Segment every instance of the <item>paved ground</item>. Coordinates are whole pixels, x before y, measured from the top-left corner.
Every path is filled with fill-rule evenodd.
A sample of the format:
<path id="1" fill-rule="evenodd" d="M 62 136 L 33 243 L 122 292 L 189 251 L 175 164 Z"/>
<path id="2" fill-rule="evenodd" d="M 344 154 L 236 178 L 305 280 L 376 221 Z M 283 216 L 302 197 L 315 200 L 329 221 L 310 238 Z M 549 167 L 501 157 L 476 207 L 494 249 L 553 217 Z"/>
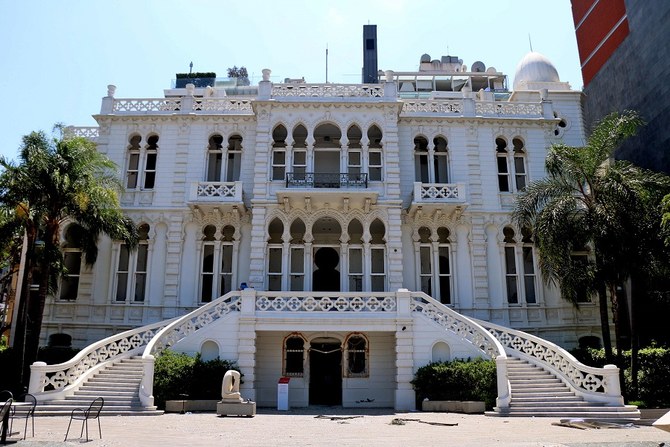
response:
<path id="1" fill-rule="evenodd" d="M 69 417 L 40 417 L 35 420 L 36 430 L 35 437 L 13 444 L 22 447 L 49 447 L 83 445 L 94 447 L 117 446 L 167 447 L 172 446 L 334 446 L 456 446 L 587 447 L 656 447 L 670 444 L 670 434 L 650 426 L 641 426 L 630 428 L 579 429 L 551 425 L 558 420 L 550 418 L 503 418 L 448 413 L 395 413 L 391 410 L 356 410 L 324 408 L 311 408 L 286 412 L 262 409 L 254 418 L 218 417 L 214 413 L 170 414 L 159 416 L 102 416 L 102 439 L 98 439 L 97 422 L 89 421 L 89 433 L 94 440 L 77 439 L 81 425 L 74 421 L 70 433 L 75 439 L 63 442 Z M 403 423 L 392 424 L 393 419 L 409 419 Z M 333 418 L 320 418 L 319 414 Z M 436 424 L 459 424 L 451 426 Z"/>

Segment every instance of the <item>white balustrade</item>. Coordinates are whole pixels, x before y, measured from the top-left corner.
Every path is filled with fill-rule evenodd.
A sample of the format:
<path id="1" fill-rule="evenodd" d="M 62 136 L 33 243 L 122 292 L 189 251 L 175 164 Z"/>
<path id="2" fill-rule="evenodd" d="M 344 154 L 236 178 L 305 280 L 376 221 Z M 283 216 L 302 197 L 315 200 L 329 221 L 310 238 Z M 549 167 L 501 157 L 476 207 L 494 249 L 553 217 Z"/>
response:
<path id="1" fill-rule="evenodd" d="M 401 114 L 421 113 L 438 114 L 447 114 L 459 115 L 463 114 L 463 100 L 404 100 L 403 103 Z"/>
<path id="2" fill-rule="evenodd" d="M 241 180 L 236 182 L 202 182 L 192 183 L 189 201 L 194 202 L 212 202 L 223 201 L 242 202 L 242 184 Z"/>
<path id="3" fill-rule="evenodd" d="M 99 128 L 94 126 L 81 126 L 77 127 L 73 126 L 65 127 L 64 132 L 65 136 L 70 137 L 82 137 L 87 139 L 94 140 L 99 137 Z"/>
<path id="4" fill-rule="evenodd" d="M 29 392 L 36 395 L 40 401 L 42 395 L 54 394 L 75 383 L 81 381 L 83 375 L 99 364 L 130 355 L 131 351 L 138 350 L 147 345 L 150 341 L 162 328 L 170 322 L 163 321 L 157 323 L 126 331 L 101 340 L 87 347 L 70 360 L 61 364 L 47 365 L 42 362 L 37 362 L 31 366 L 31 374 L 29 388 Z"/>
<path id="5" fill-rule="evenodd" d="M 114 99 L 112 111 L 116 113 L 119 112 L 175 112 L 181 110 L 181 99 L 177 98 L 147 98 L 145 99 Z"/>
<path id="6" fill-rule="evenodd" d="M 465 203 L 465 184 L 461 183 L 454 184 L 428 183 L 414 182 L 414 202 L 421 203 L 419 202 L 460 203 Z"/>
<path id="7" fill-rule="evenodd" d="M 508 407 L 511 399 L 511 390 L 507 375 L 506 361 L 507 357 L 503 346 L 480 322 L 458 313 L 422 292 L 412 292 L 410 307 L 412 312 L 421 314 L 453 333 L 468 341 L 496 361 L 497 381 L 498 396 L 496 400 L 496 405 L 499 409 Z"/>
<path id="8" fill-rule="evenodd" d="M 397 304 L 395 293 L 356 292 L 339 292 L 335 293 L 321 292 L 262 292 L 257 296 L 255 310 L 261 312 L 272 311 L 293 312 L 396 312 Z"/>
<path id="9" fill-rule="evenodd" d="M 192 110 L 198 112 L 246 112 L 253 113 L 251 101 L 247 99 L 208 98 L 197 98 L 193 103 Z"/>
<path id="10" fill-rule="evenodd" d="M 543 117 L 543 109 L 541 103 L 524 103 L 495 101 L 479 101 L 475 103 L 475 114 L 478 116 L 511 116 L 518 117 L 522 116 L 533 117 Z"/>
<path id="11" fill-rule="evenodd" d="M 561 377 L 575 392 L 589 401 L 604 402 L 613 405 L 623 405 L 619 377 L 619 369 L 613 365 L 607 365 L 603 368 L 590 367 L 581 363 L 566 350 L 555 344 L 530 334 L 501 326 L 488 322 L 477 320 L 479 324 L 487 330 L 508 350 L 530 361 L 544 365 Z"/>
<path id="12" fill-rule="evenodd" d="M 383 85 L 369 84 L 277 84 L 272 86 L 272 97 L 345 97 L 368 98 L 384 98 L 384 90 Z"/>

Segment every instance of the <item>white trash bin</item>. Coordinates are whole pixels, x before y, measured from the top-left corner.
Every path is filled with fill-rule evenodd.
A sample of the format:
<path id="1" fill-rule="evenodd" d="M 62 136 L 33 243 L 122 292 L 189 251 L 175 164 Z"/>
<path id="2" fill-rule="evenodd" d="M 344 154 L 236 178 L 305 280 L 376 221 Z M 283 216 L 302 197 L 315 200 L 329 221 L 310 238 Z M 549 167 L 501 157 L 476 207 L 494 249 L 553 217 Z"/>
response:
<path id="1" fill-rule="evenodd" d="M 289 409 L 289 402 L 288 398 L 289 394 L 289 385 L 290 377 L 281 377 L 278 382 L 277 395 L 277 409 L 285 411 Z"/>

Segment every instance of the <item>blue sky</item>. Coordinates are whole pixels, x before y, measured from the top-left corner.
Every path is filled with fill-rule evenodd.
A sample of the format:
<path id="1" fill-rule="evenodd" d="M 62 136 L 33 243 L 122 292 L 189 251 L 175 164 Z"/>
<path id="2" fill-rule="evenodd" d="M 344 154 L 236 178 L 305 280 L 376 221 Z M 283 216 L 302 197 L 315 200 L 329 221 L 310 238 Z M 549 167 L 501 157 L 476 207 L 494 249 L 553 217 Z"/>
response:
<path id="1" fill-rule="evenodd" d="M 359 83 L 362 63 L 362 25 L 377 24 L 379 69 L 402 71 L 417 70 L 420 55 L 427 52 L 434 59 L 444 55 L 458 56 L 469 66 L 478 60 L 507 74 L 511 85 L 516 64 L 529 50 L 529 34 L 534 49 L 548 57 L 555 65 L 562 80 L 570 82 L 574 89 L 581 89 L 582 81 L 569 0 L 484 0 L 477 2 L 446 0 L 249 0 L 245 1 L 213 0 L 0 0 L 0 40 L 3 44 L 0 59 L 0 90 L 3 104 L 0 108 L 0 154 L 14 159 L 23 136 L 35 129 L 49 132 L 56 121 L 79 126 L 96 125 L 91 115 L 98 113 L 107 84 L 116 84 L 118 98 L 142 98 L 161 97 L 164 88 L 168 88 L 176 72 L 187 72 L 192 60 L 195 71 L 213 71 L 222 77 L 232 65 L 245 66 L 257 82 L 263 68 L 271 68 L 273 81 L 304 76 L 307 82 L 325 82 L 325 47 L 329 48 L 329 82 Z"/>

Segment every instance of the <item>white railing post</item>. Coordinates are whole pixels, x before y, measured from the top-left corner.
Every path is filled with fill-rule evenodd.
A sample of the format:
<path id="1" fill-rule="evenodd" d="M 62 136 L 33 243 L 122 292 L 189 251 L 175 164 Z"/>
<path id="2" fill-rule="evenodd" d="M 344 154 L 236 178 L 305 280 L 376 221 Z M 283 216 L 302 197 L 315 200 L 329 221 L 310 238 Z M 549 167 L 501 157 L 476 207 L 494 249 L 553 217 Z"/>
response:
<path id="1" fill-rule="evenodd" d="M 240 291 L 241 302 L 241 306 L 240 311 L 242 317 L 252 317 L 255 315 L 256 301 L 256 290 L 253 288 L 247 288 Z"/>
<path id="2" fill-rule="evenodd" d="M 496 400 L 496 407 L 500 409 L 508 408 L 511 400 L 510 387 L 507 370 L 507 355 L 500 355 L 496 357 L 497 386 L 498 394 Z"/>
<path id="3" fill-rule="evenodd" d="M 102 115 L 109 114 L 113 113 L 114 95 L 117 86 L 109 84 L 108 87 L 107 96 L 102 98 L 102 101 L 100 114 Z"/>
<path id="4" fill-rule="evenodd" d="M 603 367 L 604 372 L 603 373 L 605 384 L 605 394 L 613 399 L 620 399 L 623 405 L 623 398 L 621 392 L 619 369 L 616 365 L 608 364 Z"/>
<path id="5" fill-rule="evenodd" d="M 45 362 L 37 361 L 30 366 L 31 372 L 30 376 L 28 392 L 32 394 L 38 393 L 44 391 L 44 380 L 46 376 L 46 372 L 45 368 L 47 365 Z"/>
<path id="6" fill-rule="evenodd" d="M 143 373 L 139 395 L 142 406 L 146 408 L 154 406 L 153 386 L 155 357 L 152 355 L 146 355 L 142 357 Z"/>

